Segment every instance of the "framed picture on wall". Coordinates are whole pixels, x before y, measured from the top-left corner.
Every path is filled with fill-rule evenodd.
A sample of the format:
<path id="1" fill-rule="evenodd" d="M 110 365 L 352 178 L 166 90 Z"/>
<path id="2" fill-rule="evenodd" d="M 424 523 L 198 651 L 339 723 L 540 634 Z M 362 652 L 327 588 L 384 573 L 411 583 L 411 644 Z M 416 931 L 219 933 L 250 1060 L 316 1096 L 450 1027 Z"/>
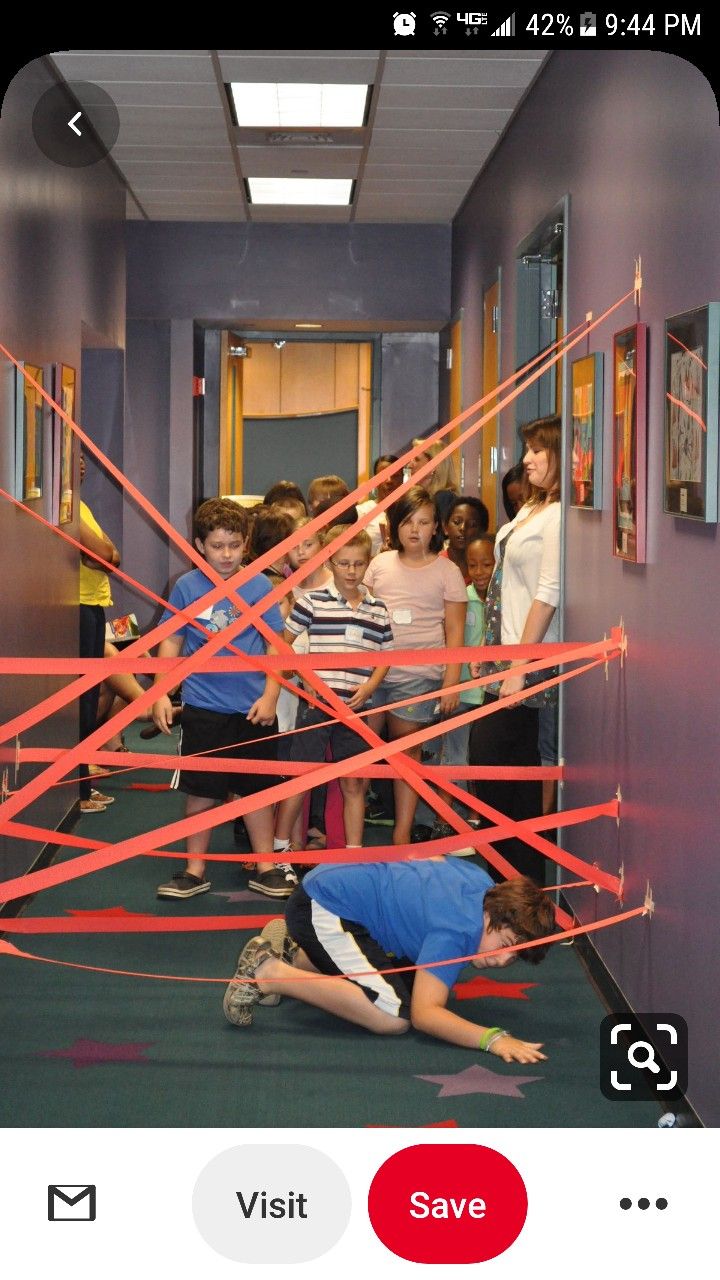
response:
<path id="1" fill-rule="evenodd" d="M 694 310 L 667 319 L 665 326 L 665 425 L 664 448 L 664 510 L 673 515 L 714 524 L 718 518 L 718 426 L 720 350 L 720 303 L 711 303 Z"/>
<path id="2" fill-rule="evenodd" d="M 594 353 L 573 361 L 571 367 L 571 506 L 583 509 L 602 509 L 603 378 L 604 357 L 602 353 Z"/>
<path id="3" fill-rule="evenodd" d="M 43 495 L 43 470 L 45 403 L 41 394 L 18 369 L 16 376 L 16 496 L 25 502 L 40 499 Z M 23 362 L 23 366 L 40 386 L 44 386 L 43 368 Z"/>
<path id="4" fill-rule="evenodd" d="M 613 552 L 615 556 L 636 563 L 644 563 L 646 548 L 647 388 L 647 325 L 637 323 L 615 334 L 613 342 Z"/>
<path id="5" fill-rule="evenodd" d="M 61 525 L 71 522 L 73 513 L 73 431 L 57 414 L 53 412 L 53 522 Z M 57 363 L 54 367 L 54 389 L 53 398 L 71 418 L 75 418 L 75 401 L 76 373 L 72 367 Z"/>

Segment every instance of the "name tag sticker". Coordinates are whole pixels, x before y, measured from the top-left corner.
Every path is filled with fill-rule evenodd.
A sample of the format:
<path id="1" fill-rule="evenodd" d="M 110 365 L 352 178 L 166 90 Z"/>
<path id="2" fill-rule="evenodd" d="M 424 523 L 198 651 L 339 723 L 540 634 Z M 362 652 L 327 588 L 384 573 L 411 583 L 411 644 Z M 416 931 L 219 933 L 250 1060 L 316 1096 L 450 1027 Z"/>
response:
<path id="1" fill-rule="evenodd" d="M 412 611 L 409 609 L 397 609 L 392 612 L 392 621 L 399 625 L 410 625 L 412 622 Z"/>
<path id="2" fill-rule="evenodd" d="M 475 609 L 469 607 L 466 614 L 466 625 L 469 627 L 474 627 L 477 621 Z"/>
<path id="3" fill-rule="evenodd" d="M 346 626 L 345 635 L 346 641 L 350 643 L 362 643 L 364 638 L 364 632 L 362 626 L 352 625 Z"/>

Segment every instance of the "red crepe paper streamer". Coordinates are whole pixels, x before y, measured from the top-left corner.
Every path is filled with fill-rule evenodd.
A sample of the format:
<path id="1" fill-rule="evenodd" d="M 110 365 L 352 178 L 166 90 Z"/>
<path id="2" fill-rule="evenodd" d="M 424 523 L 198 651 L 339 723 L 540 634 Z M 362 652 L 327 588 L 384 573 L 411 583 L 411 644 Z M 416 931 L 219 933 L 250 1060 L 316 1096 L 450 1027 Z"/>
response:
<path id="1" fill-rule="evenodd" d="M 59 960 L 22 951 L 0 938 L 0 953 L 31 960 L 85 971 L 155 980 L 219 984 L 226 984 L 231 980 L 226 977 L 201 977 L 129 971 Z M 548 937 L 484 953 L 486 957 L 554 943 L 612 926 L 647 914 L 646 907 L 642 906 L 618 915 L 558 933 Z M 460 963 L 470 963 L 475 957 L 471 955 L 420 965 L 412 965 L 340 975 L 347 980 L 369 976 L 379 972 L 386 974 L 402 973 Z M 160 932 L 197 932 L 202 923 L 202 918 L 180 920 L 169 918 L 162 921 L 163 926 Z M 149 932 L 140 921 L 118 921 L 112 932 Z M 329 976 L 293 970 L 292 981 L 329 981 Z M 259 917 L 240 917 L 247 929 L 258 929 L 275 916 Z M 24 922 L 9 918 L 3 925 L 4 930 L 12 932 L 33 932 L 17 927 Z M 104 928 L 90 928 L 86 920 L 81 928 L 57 930 L 51 932 L 106 932 Z M 250 982 L 258 981 L 249 978 L 244 980 Z M 61 924 L 74 924 L 62 920 Z"/>

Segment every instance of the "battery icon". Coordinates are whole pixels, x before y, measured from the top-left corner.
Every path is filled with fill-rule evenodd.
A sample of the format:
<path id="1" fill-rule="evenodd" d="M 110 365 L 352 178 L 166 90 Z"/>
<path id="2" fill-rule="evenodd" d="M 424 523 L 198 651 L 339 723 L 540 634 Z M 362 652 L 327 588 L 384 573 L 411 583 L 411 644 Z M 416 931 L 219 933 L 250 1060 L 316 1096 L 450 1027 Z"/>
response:
<path id="1" fill-rule="evenodd" d="M 583 37 L 595 37 L 597 34 L 597 14 L 588 12 L 580 15 L 580 29 L 579 34 Z"/>

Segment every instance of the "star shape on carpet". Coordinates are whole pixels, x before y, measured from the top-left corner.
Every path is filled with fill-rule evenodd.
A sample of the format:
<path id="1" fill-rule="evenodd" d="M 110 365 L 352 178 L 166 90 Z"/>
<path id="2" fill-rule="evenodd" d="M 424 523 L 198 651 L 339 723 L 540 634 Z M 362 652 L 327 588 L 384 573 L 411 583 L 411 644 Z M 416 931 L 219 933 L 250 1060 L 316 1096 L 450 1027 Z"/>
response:
<path id="1" fill-rule="evenodd" d="M 543 1077 L 513 1076 L 501 1075 L 476 1064 L 453 1075 L 441 1075 L 437 1076 L 419 1075 L 415 1077 L 441 1086 L 438 1098 L 482 1093 L 501 1096 L 524 1098 L 520 1086 L 539 1080 Z"/>
<path id="2" fill-rule="evenodd" d="M 249 902 L 253 902 L 258 903 L 259 897 L 257 893 L 247 890 L 239 890 L 235 891 L 212 891 L 210 896 L 219 896 L 225 898 L 228 903 Z"/>
<path id="3" fill-rule="evenodd" d="M 76 1040 L 67 1049 L 47 1051 L 42 1051 L 42 1057 L 71 1060 L 75 1068 L 119 1062 L 148 1064 L 149 1060 L 144 1057 L 146 1050 L 153 1046 L 155 1042 L 103 1042 L 81 1038 Z"/>
<path id="4" fill-rule="evenodd" d="M 66 914 L 77 917 L 139 918 L 155 918 L 154 913 L 134 912 L 127 911 L 123 906 L 115 906 L 102 909 L 70 909 L 66 908 Z"/>
<path id="5" fill-rule="evenodd" d="M 494 996 L 499 998 L 528 1000 L 525 990 L 539 985 L 533 982 L 523 982 L 515 983 L 497 981 L 481 976 L 462 983 L 457 984 L 453 989 L 452 994 L 460 1000 Z"/>

